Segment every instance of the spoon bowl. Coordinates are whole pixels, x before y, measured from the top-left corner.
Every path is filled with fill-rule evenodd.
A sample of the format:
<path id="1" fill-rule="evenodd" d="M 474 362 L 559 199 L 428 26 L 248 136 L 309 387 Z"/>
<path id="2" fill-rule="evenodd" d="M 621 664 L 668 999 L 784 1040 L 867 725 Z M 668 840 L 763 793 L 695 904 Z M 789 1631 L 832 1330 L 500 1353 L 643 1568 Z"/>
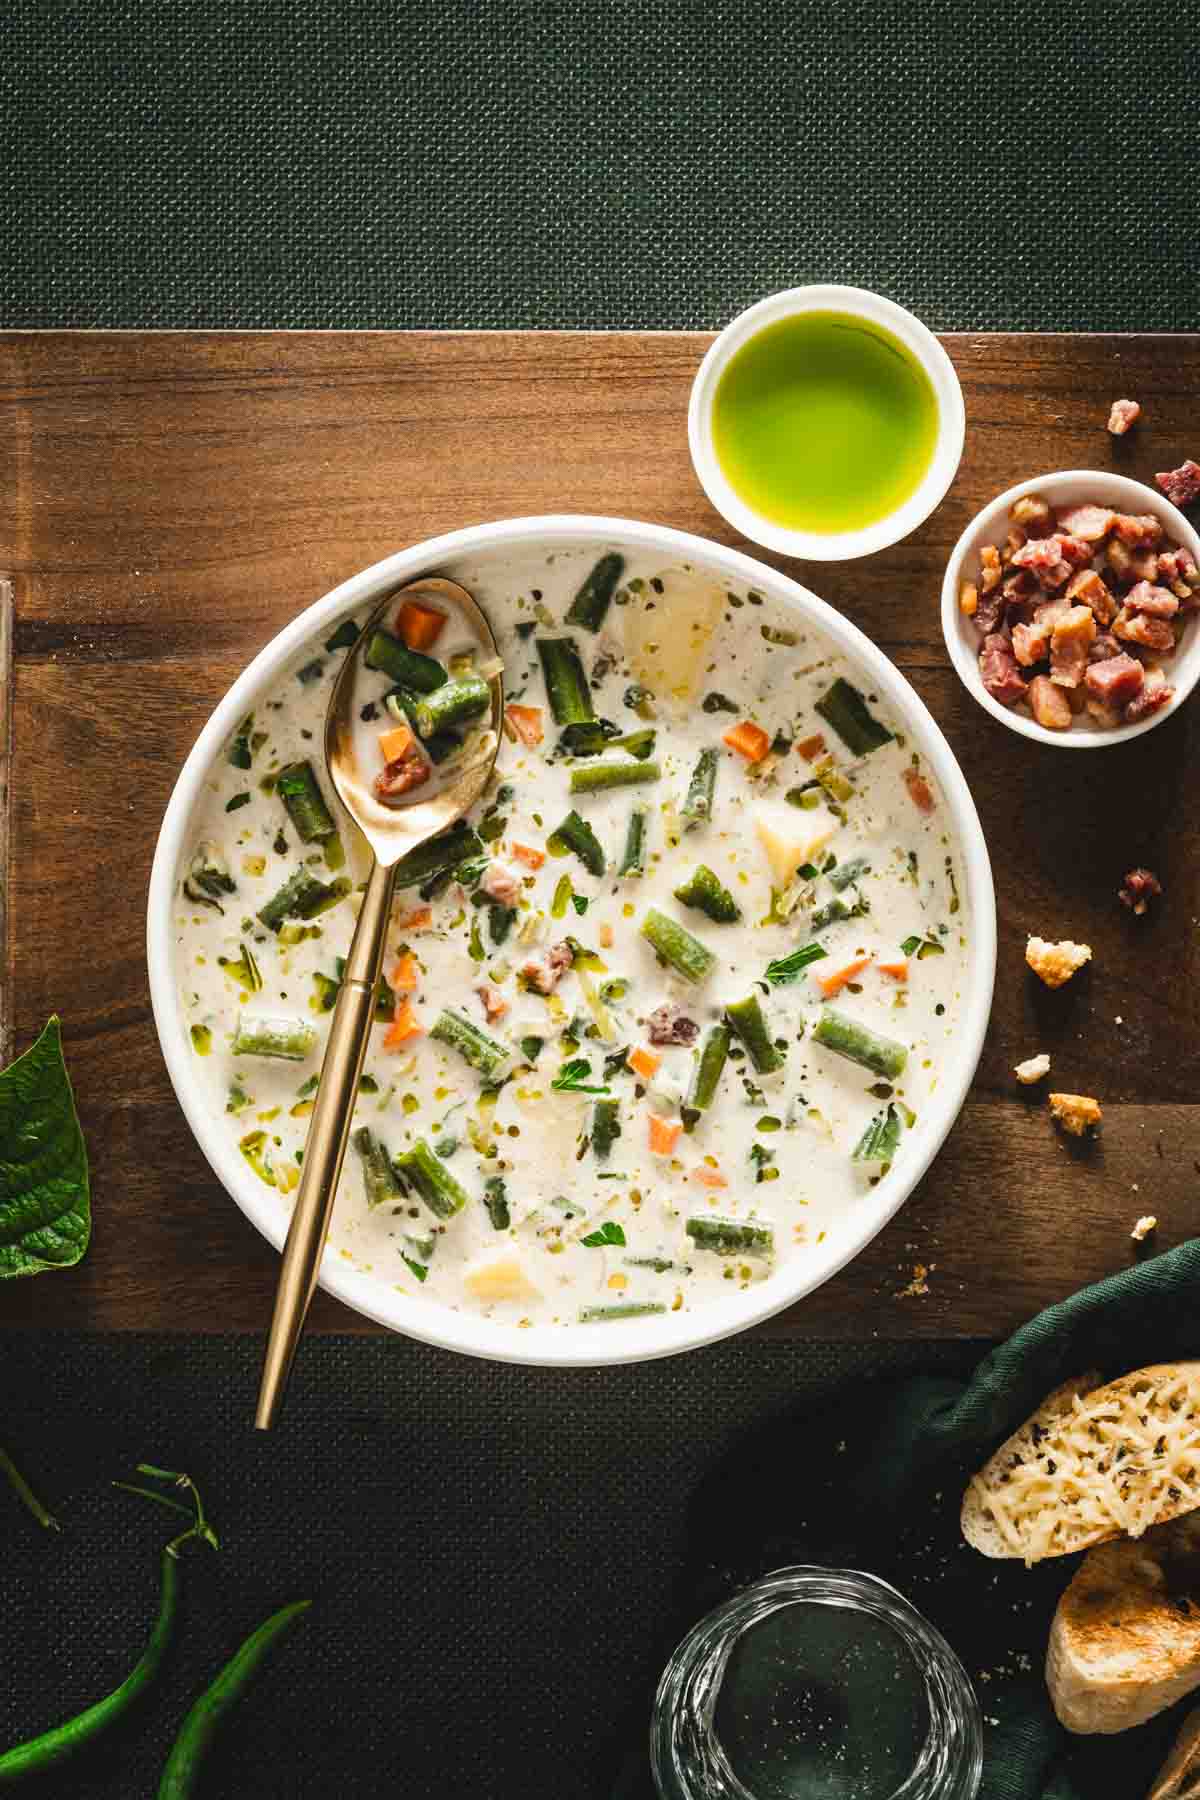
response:
<path id="1" fill-rule="evenodd" d="M 503 680 L 495 638 L 481 609 L 465 589 L 449 580 L 428 578 L 389 594 L 369 617 L 331 692 L 324 735 L 326 771 L 345 809 L 366 838 L 374 855 L 335 1005 L 304 1154 L 302 1173 L 285 1245 L 260 1386 L 255 1426 L 269 1430 L 277 1417 L 316 1282 L 327 1236 L 373 1017 L 400 858 L 457 821 L 483 793 L 497 756 L 504 701 Z M 400 599 L 419 599 L 448 609 L 468 625 L 489 667 L 490 727 L 472 730 L 463 749 L 439 764 L 431 761 L 411 793 L 382 801 L 359 756 L 359 734 L 355 729 L 363 652 Z"/>

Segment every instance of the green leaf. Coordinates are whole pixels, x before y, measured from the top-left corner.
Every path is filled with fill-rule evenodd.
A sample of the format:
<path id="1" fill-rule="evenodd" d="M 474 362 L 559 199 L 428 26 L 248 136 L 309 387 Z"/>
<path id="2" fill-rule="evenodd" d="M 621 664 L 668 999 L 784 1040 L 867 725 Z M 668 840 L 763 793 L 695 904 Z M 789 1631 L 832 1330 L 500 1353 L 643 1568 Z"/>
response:
<path id="1" fill-rule="evenodd" d="M 879 1162 L 889 1166 L 897 1151 L 901 1132 L 901 1119 L 896 1107 L 890 1103 L 886 1109 L 874 1117 L 866 1129 L 852 1153 L 852 1160 L 863 1162 Z"/>
<path id="2" fill-rule="evenodd" d="M 554 1090 L 590 1094 L 608 1094 L 607 1086 L 586 1085 L 591 1075 L 590 1063 L 585 1059 L 579 1058 L 562 1063 L 558 1075 L 551 1081 L 551 1086 Z"/>
<path id="3" fill-rule="evenodd" d="M 580 1242 L 586 1247 L 600 1247 L 611 1245 L 625 1247 L 626 1240 L 623 1228 L 619 1223 L 612 1221 L 605 1221 L 598 1230 L 585 1236 Z"/>
<path id="4" fill-rule="evenodd" d="M 91 1222 L 87 1154 L 62 1053 L 59 1018 L 53 1015 L 35 1044 L 0 1075 L 0 1279 L 29 1275 L 78 1263 L 89 1245 Z"/>
<path id="5" fill-rule="evenodd" d="M 786 985 L 798 979 L 803 970 L 812 963 L 825 957 L 828 953 L 819 943 L 811 942 L 782 958 L 774 960 L 768 964 L 765 972 L 766 978 L 772 985 Z"/>

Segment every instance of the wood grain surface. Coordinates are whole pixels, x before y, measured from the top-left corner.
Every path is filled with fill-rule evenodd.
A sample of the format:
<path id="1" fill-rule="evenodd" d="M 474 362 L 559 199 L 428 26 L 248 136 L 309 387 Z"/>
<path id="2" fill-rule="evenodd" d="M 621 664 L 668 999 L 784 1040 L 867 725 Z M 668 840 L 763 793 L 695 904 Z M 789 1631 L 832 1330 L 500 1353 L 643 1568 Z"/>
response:
<path id="1" fill-rule="evenodd" d="M 90 1255 L 74 1272 L 0 1286 L 0 1323 L 164 1330 L 260 1330 L 269 1314 L 277 1261 L 212 1178 L 169 1087 L 151 1019 L 143 948 L 145 892 L 158 825 L 180 764 L 210 710 L 248 658 L 295 613 L 354 571 L 417 540 L 466 524 L 547 510 L 632 515 L 739 543 L 706 502 L 687 460 L 687 390 L 708 338 L 690 334 L 49 334 L 0 335 L 0 576 L 13 584 L 13 686 L 0 700 L 0 846 L 6 720 L 12 716 L 11 839 L 0 1009 L 21 1049 L 57 1009 L 92 1159 L 95 1226 Z M 939 720 L 971 783 L 993 858 L 999 906 L 999 965 L 992 1027 L 970 1099 L 942 1154 L 903 1210 L 850 1269 L 763 1330 L 828 1338 L 1002 1334 L 1048 1302 L 1130 1262 L 1133 1218 L 1156 1212 L 1164 1249 L 1200 1230 L 1200 1102 L 1196 1073 L 1200 818 L 1189 800 L 1199 717 L 1195 703 L 1140 740 L 1089 756 L 1032 745 L 991 720 L 962 689 L 945 656 L 937 618 L 942 570 L 956 537 L 982 502 L 1021 478 L 1054 468 L 1115 467 L 1143 479 L 1199 450 L 1200 336 L 1147 337 L 947 336 L 967 397 L 967 454 L 946 502 L 908 542 L 854 565 L 801 565 L 761 552 L 848 614 L 900 665 Z M 1016 1088 L 1011 1064 L 1042 1049 L 1053 1055 L 1055 1085 L 1100 1096 L 1106 1123 L 1095 1146 L 1065 1144 L 1049 1123 L 1043 1096 Z M 1042 989 L 1022 965 L 1027 931 L 1090 941 L 1094 965 L 1058 994 Z M 1115 897 L 1124 869 L 1141 862 L 1157 870 L 1167 891 L 1154 916 L 1135 920 Z M 1121 442 L 1103 430 L 1115 394 L 1140 398 L 1146 422 Z M 318 1294 L 313 1329 L 377 1329 Z M 916 1264 L 928 1268 L 927 1293 L 906 1294 Z"/>

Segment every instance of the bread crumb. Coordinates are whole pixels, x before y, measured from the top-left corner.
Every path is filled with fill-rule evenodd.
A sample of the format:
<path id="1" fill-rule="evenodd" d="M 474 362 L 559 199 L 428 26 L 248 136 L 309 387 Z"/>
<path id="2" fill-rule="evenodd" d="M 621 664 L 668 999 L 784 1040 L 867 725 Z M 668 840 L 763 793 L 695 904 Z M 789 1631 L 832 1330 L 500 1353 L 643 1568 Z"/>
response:
<path id="1" fill-rule="evenodd" d="M 1093 1097 L 1064 1093 L 1051 1093 L 1047 1098 L 1053 1118 L 1064 1130 L 1073 1135 L 1083 1137 L 1088 1130 L 1098 1126 L 1102 1118 L 1102 1110 L 1098 1101 Z"/>
<path id="2" fill-rule="evenodd" d="M 1138 419 L 1141 413 L 1140 402 L 1127 398 L 1118 398 L 1112 402 L 1107 423 L 1107 431 L 1114 436 L 1123 436 Z"/>
<path id="3" fill-rule="evenodd" d="M 1014 1072 L 1019 1083 L 1026 1085 L 1030 1085 L 1040 1080 L 1049 1072 L 1051 1064 L 1049 1054 L 1041 1053 L 1016 1065 Z"/>
<path id="4" fill-rule="evenodd" d="M 1145 1215 L 1138 1218 L 1130 1233 L 1131 1239 L 1136 1243 L 1142 1243 L 1156 1232 L 1158 1222 L 1155 1215 Z"/>
<path id="5" fill-rule="evenodd" d="M 1092 950 L 1090 946 L 1066 940 L 1053 944 L 1036 936 L 1030 936 L 1027 942 L 1026 955 L 1027 964 L 1048 987 L 1057 988 L 1069 980 L 1078 969 L 1091 960 Z"/>
<path id="6" fill-rule="evenodd" d="M 905 1287 L 897 1291 L 896 1298 L 922 1297 L 929 1294 L 928 1276 L 936 1265 L 927 1265 L 919 1262 L 914 1264 L 911 1279 Z"/>

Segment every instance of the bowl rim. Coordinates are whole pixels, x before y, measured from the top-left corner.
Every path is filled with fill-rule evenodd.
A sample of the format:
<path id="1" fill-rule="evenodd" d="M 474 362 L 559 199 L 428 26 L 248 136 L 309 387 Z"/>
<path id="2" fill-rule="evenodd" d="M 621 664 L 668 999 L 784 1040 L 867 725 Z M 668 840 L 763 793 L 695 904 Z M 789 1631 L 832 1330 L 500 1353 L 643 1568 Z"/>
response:
<path id="1" fill-rule="evenodd" d="M 1134 478 L 1115 471 L 1072 469 L 1037 474 L 1011 486 L 978 511 L 962 532 L 947 562 L 942 585 L 941 618 L 943 638 L 952 662 L 964 686 L 985 710 L 1015 733 L 1061 749 L 1081 750 L 1106 748 L 1142 736 L 1172 716 L 1187 699 L 1200 676 L 1200 628 L 1193 619 L 1187 639 L 1170 664 L 1175 699 L 1145 719 L 1110 728 L 1074 725 L 1063 732 L 1051 731 L 1026 714 L 1002 705 L 984 689 L 978 666 L 978 639 L 972 644 L 957 600 L 966 556 L 993 535 L 996 524 L 1007 517 L 1009 507 L 1023 495 L 1037 491 L 1057 505 L 1048 489 L 1053 485 L 1106 484 L 1113 496 L 1129 503 L 1123 510 L 1152 509 L 1200 565 L 1200 534 L 1166 496 Z"/>
<path id="2" fill-rule="evenodd" d="M 597 1367 L 674 1355 L 718 1341 L 780 1313 L 833 1276 L 867 1245 L 910 1197 L 957 1119 L 980 1057 L 990 1014 L 996 958 L 996 912 L 991 868 L 984 834 L 965 778 L 941 730 L 907 678 L 855 625 L 790 578 L 735 550 L 673 528 L 610 516 L 556 514 L 513 518 L 457 529 L 383 558 L 348 578 L 300 612 L 255 655 L 213 710 L 184 762 L 167 804 L 155 851 L 147 900 L 147 959 L 154 1021 L 170 1080 L 189 1127 L 219 1184 L 272 1246 L 281 1249 L 289 1218 L 276 1196 L 239 1165 L 234 1146 L 223 1139 L 191 1072 L 188 1033 L 176 987 L 171 910 L 187 826 L 208 771 L 239 720 L 298 650 L 337 618 L 450 561 L 528 542 L 611 541 L 634 550 L 696 560 L 725 579 L 753 586 L 796 608 L 864 670 L 919 739 L 941 790 L 959 844 L 970 922 L 961 1035 L 910 1157 L 895 1168 L 895 1186 L 815 1268 L 796 1262 L 790 1276 L 677 1315 L 608 1323 L 601 1335 L 574 1326 L 524 1330 L 403 1295 L 326 1248 L 319 1284 L 364 1316 L 424 1343 L 493 1360 L 548 1367 Z"/>
<path id="3" fill-rule="evenodd" d="M 922 321 L 895 301 L 866 289 L 844 284 L 820 283 L 789 288 L 764 297 L 734 317 L 710 345 L 693 380 L 688 409 L 688 439 L 694 471 L 708 499 L 721 516 L 752 542 L 786 555 L 813 561 L 849 561 L 891 546 L 911 534 L 940 504 L 957 472 L 965 443 L 965 405 L 957 372 L 943 345 Z M 847 313 L 888 329 L 917 358 L 932 384 L 938 407 L 938 430 L 928 468 L 917 487 L 895 511 L 856 530 L 834 533 L 807 532 L 777 524 L 747 504 L 736 492 L 723 472 L 712 442 L 712 408 L 719 379 L 732 356 L 763 328 L 800 313 L 827 310 Z"/>

